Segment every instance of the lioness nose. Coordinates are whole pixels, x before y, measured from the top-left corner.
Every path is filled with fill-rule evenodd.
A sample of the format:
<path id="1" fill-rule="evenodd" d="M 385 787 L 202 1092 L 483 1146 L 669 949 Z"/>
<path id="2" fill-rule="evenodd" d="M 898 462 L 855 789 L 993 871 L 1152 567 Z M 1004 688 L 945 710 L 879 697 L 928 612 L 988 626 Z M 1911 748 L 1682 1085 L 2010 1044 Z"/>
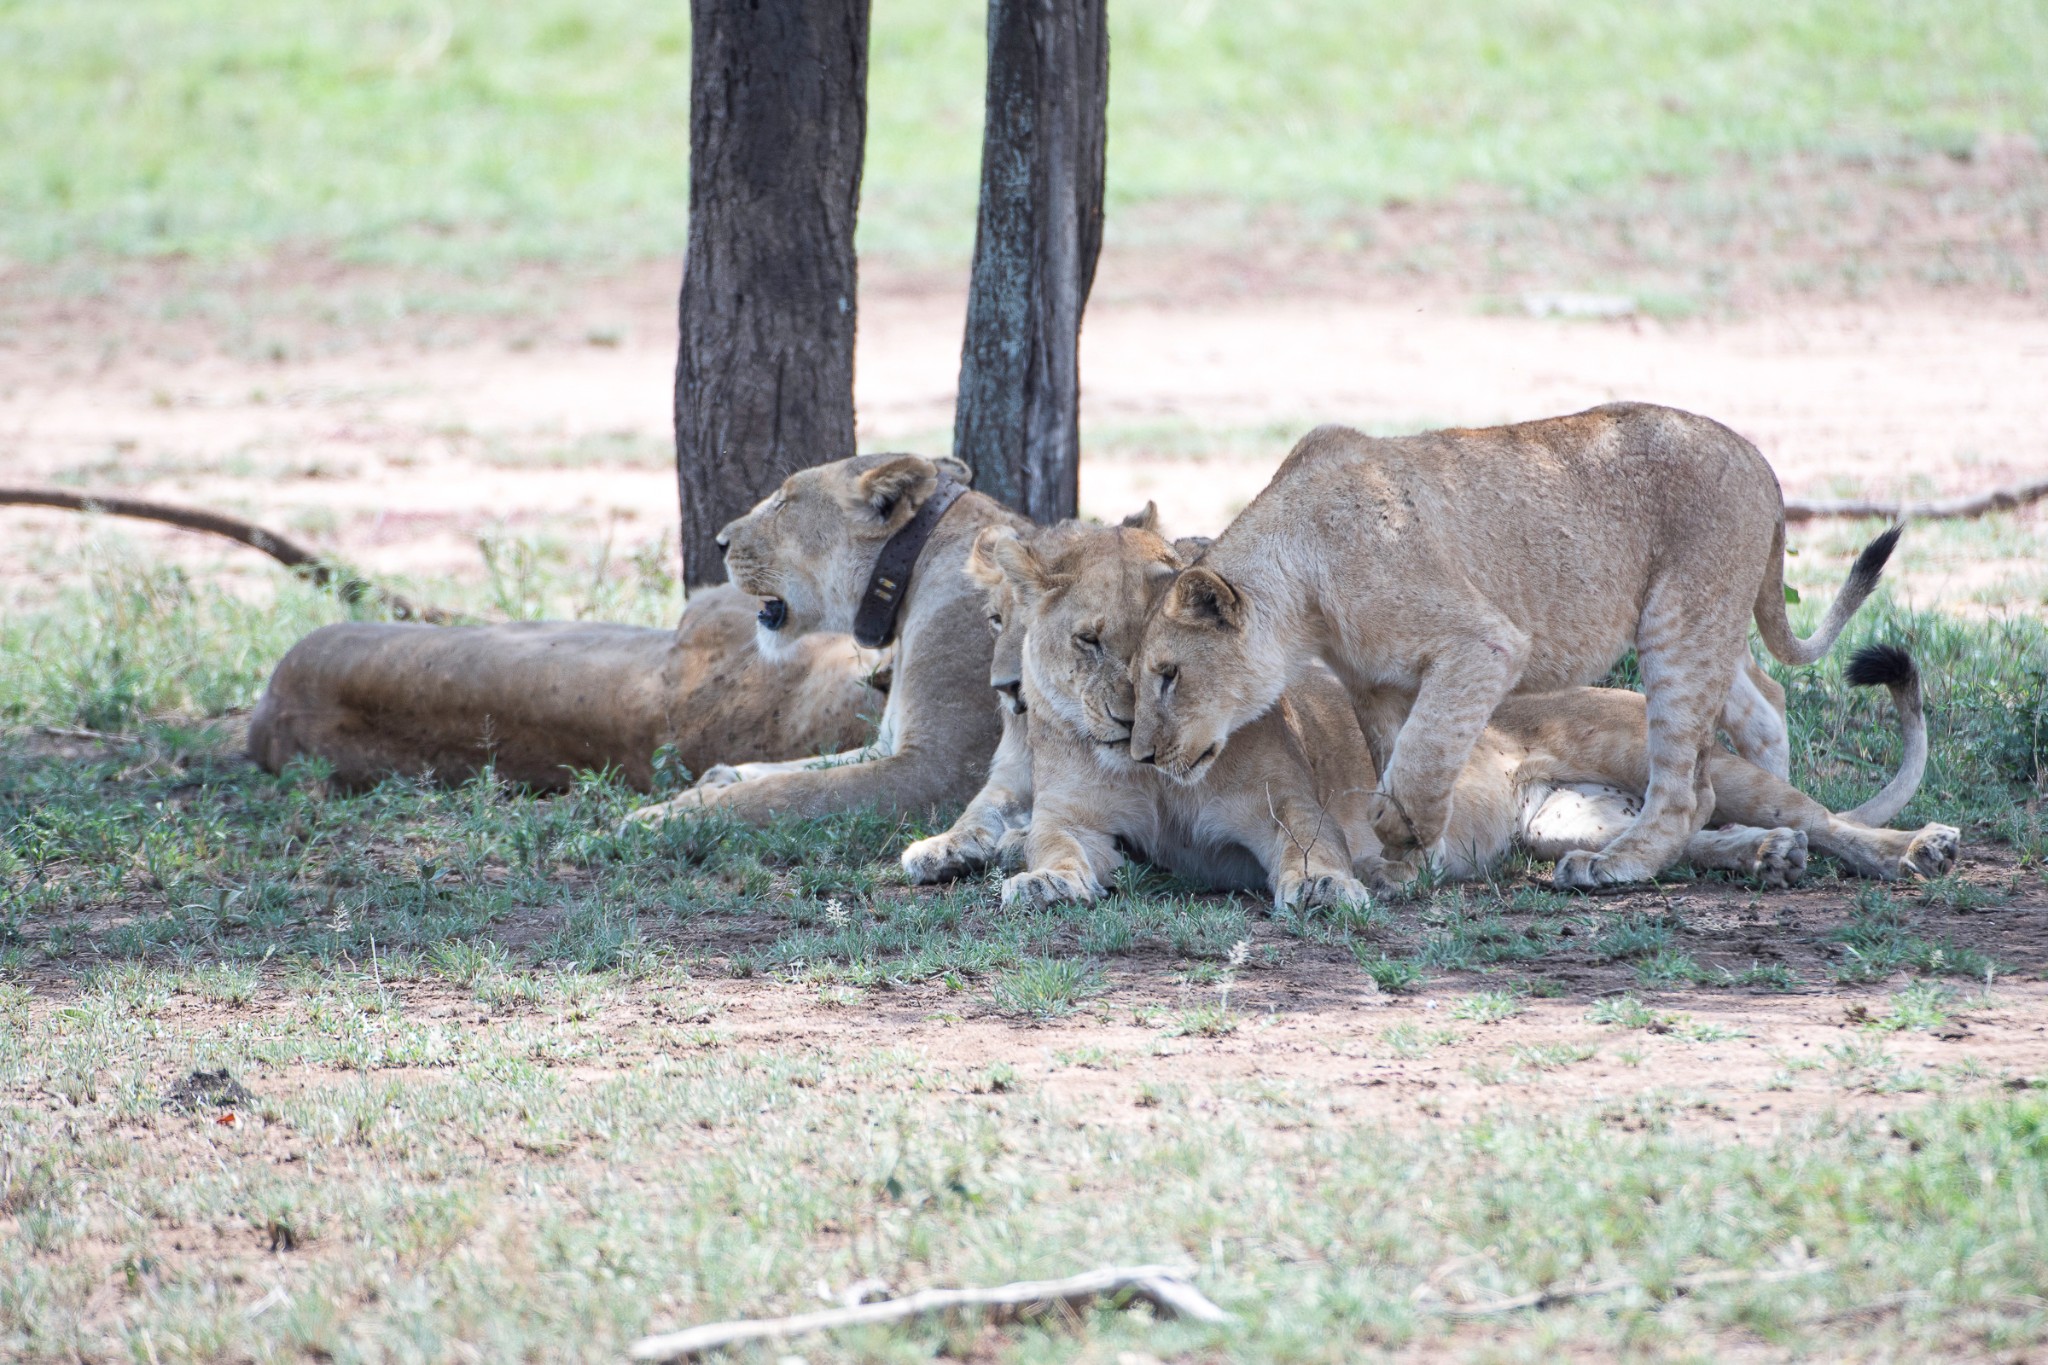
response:
<path id="1" fill-rule="evenodd" d="M 729 537 L 722 531 L 715 536 L 715 542 L 723 558 L 730 548 Z"/>
<path id="2" fill-rule="evenodd" d="M 1136 762 L 1151 765 L 1157 765 L 1156 752 L 1152 751 L 1138 753 L 1134 744 L 1130 756 Z"/>

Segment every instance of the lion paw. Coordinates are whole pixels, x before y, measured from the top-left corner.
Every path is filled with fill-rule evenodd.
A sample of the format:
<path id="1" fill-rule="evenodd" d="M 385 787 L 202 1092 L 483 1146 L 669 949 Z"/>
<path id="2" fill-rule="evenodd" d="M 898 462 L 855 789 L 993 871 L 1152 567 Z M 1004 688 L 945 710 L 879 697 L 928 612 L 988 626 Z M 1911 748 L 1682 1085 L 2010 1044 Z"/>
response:
<path id="1" fill-rule="evenodd" d="M 1899 870 L 1903 878 L 1938 878 L 1952 871 L 1960 851 L 1960 831 L 1954 827 L 1932 823 L 1916 833 L 1900 861 Z"/>
<path id="2" fill-rule="evenodd" d="M 995 863 L 1003 872 L 1012 873 L 1023 871 L 1027 862 L 1029 825 L 1006 830 L 998 842 Z"/>
<path id="3" fill-rule="evenodd" d="M 656 828 L 695 809 L 701 809 L 705 803 L 702 798 L 692 790 L 662 802 L 638 808 L 628 814 L 621 823 L 621 833 L 633 827 Z"/>
<path id="4" fill-rule="evenodd" d="M 1287 875 L 1282 877 L 1275 900 L 1277 910 L 1285 910 L 1298 905 L 1306 907 L 1349 908 L 1370 905 L 1371 893 L 1367 886 L 1355 877 L 1334 873 L 1309 876 Z"/>
<path id="5" fill-rule="evenodd" d="M 991 851 L 988 840 L 980 831 L 956 835 L 948 833 L 916 841 L 903 850 L 900 861 L 907 881 L 915 886 L 953 880 L 979 872 L 989 864 Z"/>
<path id="6" fill-rule="evenodd" d="M 692 789 L 698 791 L 711 791 L 736 784 L 743 780 L 742 774 L 736 766 L 725 764 L 718 764 L 708 769 L 699 779 Z"/>
<path id="7" fill-rule="evenodd" d="M 1001 904 L 1005 907 L 1040 909 L 1065 901 L 1083 902 L 1095 899 L 1100 890 L 1090 879 L 1081 874 L 1049 870 L 1020 873 L 1005 880 L 1001 894 Z"/>
<path id="8" fill-rule="evenodd" d="M 1768 830 L 1757 847 L 1752 866 L 1752 873 L 1766 890 L 1786 888 L 1803 879 L 1809 859 L 1808 836 L 1802 831 L 1786 828 Z"/>
<path id="9" fill-rule="evenodd" d="M 1418 808 L 1415 803 L 1398 801 L 1387 792 L 1373 794 L 1368 812 L 1372 826 L 1384 853 L 1392 860 L 1419 848 L 1425 848 L 1434 843 L 1442 824 L 1441 817 L 1431 820 L 1429 812 Z"/>

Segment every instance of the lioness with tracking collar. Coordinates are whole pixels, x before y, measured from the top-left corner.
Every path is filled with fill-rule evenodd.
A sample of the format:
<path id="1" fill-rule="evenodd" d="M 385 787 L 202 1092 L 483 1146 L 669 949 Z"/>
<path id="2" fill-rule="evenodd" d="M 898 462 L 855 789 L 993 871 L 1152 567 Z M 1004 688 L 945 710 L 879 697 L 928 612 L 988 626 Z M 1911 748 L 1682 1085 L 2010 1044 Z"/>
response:
<path id="1" fill-rule="evenodd" d="M 1360 702 L 1388 689 L 1412 699 L 1375 793 L 1371 822 L 1389 858 L 1441 849 L 1453 788 L 1494 711 L 1511 692 L 1547 692 L 1593 682 L 1631 645 L 1636 649 L 1647 699 L 1647 788 L 1641 813 L 1601 850 L 1571 852 L 1557 862 L 1557 884 L 1579 888 L 1646 879 L 1679 858 L 1713 806 L 1703 759 L 1720 719 L 1746 701 L 1748 619 L 1778 660 L 1803 665 L 1821 658 L 1874 585 L 1897 531 L 1867 547 L 1813 638 L 1796 638 L 1784 613 L 1784 503 L 1774 473 L 1751 443 L 1714 421 L 1667 407 L 1617 403 L 1566 417 L 1486 429 L 1455 429 L 1384 440 L 1332 426 L 1309 432 L 1252 504 L 1158 596 L 1135 653 L 1131 756 L 1181 781 L 1199 781 L 1238 729 L 1263 715 L 1321 658 Z"/>

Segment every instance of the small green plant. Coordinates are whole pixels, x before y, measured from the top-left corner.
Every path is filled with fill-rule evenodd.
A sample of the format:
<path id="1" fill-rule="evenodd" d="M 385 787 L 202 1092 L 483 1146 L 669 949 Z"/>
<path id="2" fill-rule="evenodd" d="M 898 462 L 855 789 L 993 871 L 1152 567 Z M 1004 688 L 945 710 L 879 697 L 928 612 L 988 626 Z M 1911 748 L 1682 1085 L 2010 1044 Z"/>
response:
<path id="1" fill-rule="evenodd" d="M 1661 1023 L 1667 1023 L 1666 1017 L 1652 1010 L 1639 998 L 1629 993 L 1596 1001 L 1586 1016 L 1591 1023 L 1629 1029 L 1648 1029 Z"/>
<path id="2" fill-rule="evenodd" d="M 1915 982 L 1894 993 L 1888 1010 L 1867 1025 L 1873 1029 L 1887 1031 L 1935 1031 L 1950 1025 L 1958 996 L 1953 987 L 1933 982 Z"/>
<path id="3" fill-rule="evenodd" d="M 1677 949 L 1668 947 L 1657 950 L 1638 962 L 1636 966 L 1637 979 L 1644 985 L 1655 988 L 1668 988 L 1699 983 L 1708 978 L 1708 974 L 1689 954 Z"/>
<path id="4" fill-rule="evenodd" d="M 1382 992 L 1399 993 L 1415 989 L 1427 979 L 1427 974 L 1421 966 L 1411 960 L 1390 958 L 1382 952 L 1368 953 L 1363 945 L 1354 945 L 1354 953 L 1367 975 Z"/>
<path id="5" fill-rule="evenodd" d="M 1510 991 L 1487 991 L 1476 993 L 1461 1000 L 1453 1007 L 1452 1018 L 1487 1024 L 1503 1022 L 1522 1012 L 1526 1006 L 1521 997 Z"/>
<path id="6" fill-rule="evenodd" d="M 1790 967 L 1782 963 L 1754 964 L 1738 974 L 1723 968 L 1717 969 L 1710 978 L 1712 984 L 1727 987 L 1743 987 L 1782 992 L 1796 990 L 1802 983 L 1802 978 Z"/>
<path id="7" fill-rule="evenodd" d="M 1099 988 L 1098 976 L 1090 963 L 1065 959 L 1039 958 L 1021 963 L 996 981 L 993 988 L 994 1004 L 1004 1014 L 1044 1020 L 1067 1014 Z"/>
<path id="8" fill-rule="evenodd" d="M 1427 1055 L 1438 1047 L 1458 1043 L 1463 1038 L 1457 1031 L 1444 1028 L 1426 1029 L 1412 1023 L 1401 1023 L 1389 1027 L 1380 1034 L 1382 1043 L 1397 1057 L 1412 1058 Z"/>
<path id="9" fill-rule="evenodd" d="M 1543 1071 L 1557 1070 L 1592 1058 L 1599 1051 L 1595 1045 L 1558 1043 L 1546 1045 L 1517 1045 L 1509 1050 L 1517 1064 L 1532 1070 Z"/>
<path id="10" fill-rule="evenodd" d="M 1196 1006 L 1181 1013 L 1170 1031 L 1177 1036 L 1223 1037 L 1236 1032 L 1242 1019 L 1224 1003 L 1219 1001 Z"/>
<path id="11" fill-rule="evenodd" d="M 1638 914 L 1616 919 L 1605 926 L 1592 943 L 1592 953 L 1599 961 L 1613 961 L 1648 957 L 1670 949 L 1674 929 L 1665 917 Z"/>

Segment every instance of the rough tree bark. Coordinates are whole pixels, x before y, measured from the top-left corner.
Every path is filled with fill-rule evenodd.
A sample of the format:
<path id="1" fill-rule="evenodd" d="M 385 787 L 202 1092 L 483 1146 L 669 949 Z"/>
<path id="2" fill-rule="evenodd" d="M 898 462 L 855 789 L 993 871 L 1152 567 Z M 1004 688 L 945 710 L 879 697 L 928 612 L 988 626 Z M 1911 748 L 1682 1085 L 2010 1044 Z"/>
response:
<path id="1" fill-rule="evenodd" d="M 1075 515 L 1078 489 L 1078 334 L 1098 255 L 1102 226 L 1108 59 L 1105 0 L 989 0 L 986 110 L 980 204 L 955 426 L 955 454 L 976 470 L 976 487 L 1041 523 Z"/>
<path id="2" fill-rule="evenodd" d="M 695 587 L 724 577 L 714 534 L 798 468 L 854 453 L 853 364 L 856 312 L 855 228 L 864 148 L 869 2 L 861 0 L 692 0 L 692 111 L 688 242 L 680 303 L 680 341 L 675 383 L 675 420 L 685 582 Z"/>

